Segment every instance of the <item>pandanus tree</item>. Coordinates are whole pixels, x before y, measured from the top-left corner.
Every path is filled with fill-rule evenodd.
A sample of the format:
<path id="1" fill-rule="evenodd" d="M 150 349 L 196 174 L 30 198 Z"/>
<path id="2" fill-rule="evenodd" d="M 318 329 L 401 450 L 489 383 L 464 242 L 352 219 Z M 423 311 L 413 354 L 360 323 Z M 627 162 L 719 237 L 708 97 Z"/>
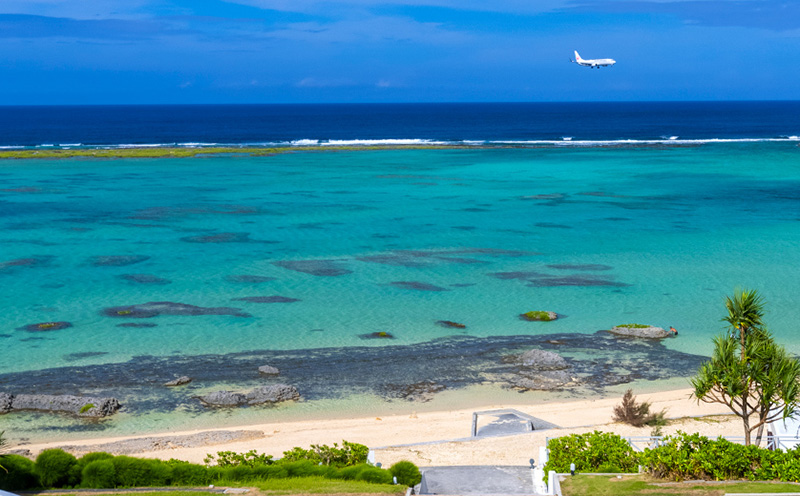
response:
<path id="1" fill-rule="evenodd" d="M 760 444 L 764 427 L 768 423 L 791 416 L 800 401 L 800 363 L 788 354 L 782 346 L 778 345 L 762 323 L 764 300 L 754 291 L 743 291 L 732 298 L 725 298 L 729 315 L 722 319 L 730 324 L 730 332 L 714 338 L 714 350 L 710 361 L 703 364 L 692 381 L 695 396 L 699 401 L 724 404 L 742 419 L 746 446 L 751 444 L 752 432 L 757 430 L 755 445 Z"/>

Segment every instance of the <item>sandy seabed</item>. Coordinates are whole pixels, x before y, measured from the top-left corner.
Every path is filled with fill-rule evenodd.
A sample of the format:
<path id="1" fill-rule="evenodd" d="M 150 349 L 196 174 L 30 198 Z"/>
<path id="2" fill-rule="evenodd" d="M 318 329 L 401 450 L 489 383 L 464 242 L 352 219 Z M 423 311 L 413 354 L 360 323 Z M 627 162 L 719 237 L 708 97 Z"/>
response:
<path id="1" fill-rule="evenodd" d="M 539 446 L 545 446 L 547 438 L 597 430 L 616 433 L 625 436 L 649 436 L 652 430 L 651 426 L 639 428 L 613 422 L 613 406 L 620 404 L 620 397 L 614 397 L 529 405 L 501 404 L 481 408 L 433 411 L 377 417 L 373 416 L 346 419 L 286 421 L 226 428 L 226 431 L 257 431 L 255 436 L 247 435 L 230 442 L 215 440 L 215 436 L 193 436 L 197 441 L 189 444 L 172 442 L 170 438 L 201 433 L 213 433 L 214 429 L 158 434 L 157 450 L 149 443 L 147 450 L 133 453 L 137 456 L 165 459 L 173 458 L 202 463 L 207 454 L 227 450 L 241 452 L 253 450 L 279 457 L 294 446 L 308 447 L 312 444 L 332 444 L 344 440 L 365 444 L 374 451 L 375 461 L 387 465 L 403 460 L 409 460 L 420 466 L 495 465 L 528 465 L 530 459 L 538 457 Z M 651 402 L 651 412 L 666 409 L 669 424 L 661 429 L 665 435 L 681 431 L 709 436 L 743 436 L 741 421 L 723 405 L 700 403 L 692 397 L 689 389 L 638 394 L 637 400 Z M 559 426 L 554 428 L 503 436 L 470 438 L 473 412 L 511 408 Z M 69 442 L 81 451 L 91 450 L 93 445 L 117 443 L 143 436 L 130 436 Z M 64 441 L 20 446 L 36 454 L 44 449 L 64 446 Z"/>

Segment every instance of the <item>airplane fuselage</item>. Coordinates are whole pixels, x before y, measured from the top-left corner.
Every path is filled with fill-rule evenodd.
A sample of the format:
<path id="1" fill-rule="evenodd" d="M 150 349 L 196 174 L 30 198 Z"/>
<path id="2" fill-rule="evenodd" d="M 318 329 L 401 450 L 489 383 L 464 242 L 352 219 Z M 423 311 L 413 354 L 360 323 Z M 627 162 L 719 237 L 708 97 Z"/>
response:
<path id="1" fill-rule="evenodd" d="M 570 60 L 570 61 L 582 66 L 593 68 L 612 66 L 617 62 L 613 59 L 608 58 L 598 59 L 582 59 L 576 50 L 575 53 L 575 60 Z"/>

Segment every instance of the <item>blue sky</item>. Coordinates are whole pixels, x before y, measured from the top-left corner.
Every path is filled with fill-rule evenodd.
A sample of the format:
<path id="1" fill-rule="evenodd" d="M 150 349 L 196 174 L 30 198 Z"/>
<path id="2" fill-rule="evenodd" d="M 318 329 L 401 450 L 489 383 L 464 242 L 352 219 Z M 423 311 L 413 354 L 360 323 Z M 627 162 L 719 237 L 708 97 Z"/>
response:
<path id="1" fill-rule="evenodd" d="M 707 100 L 800 99 L 800 1 L 730 0 L 401 0 L 390 2 L 359 0 L 327 1 L 283 0 L 1 0 L 0 5 L 0 104 L 171 103 L 274 103 L 357 102 Z M 594 70 L 567 63 L 576 48 L 584 58 L 615 57 L 615 67 Z"/>

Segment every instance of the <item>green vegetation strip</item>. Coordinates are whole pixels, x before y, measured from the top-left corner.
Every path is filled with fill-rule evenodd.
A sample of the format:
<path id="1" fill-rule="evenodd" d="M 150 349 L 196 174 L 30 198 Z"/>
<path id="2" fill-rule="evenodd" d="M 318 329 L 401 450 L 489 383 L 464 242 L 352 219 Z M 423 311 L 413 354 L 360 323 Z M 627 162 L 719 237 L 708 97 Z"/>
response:
<path id="1" fill-rule="evenodd" d="M 279 495 L 288 494 L 405 494 L 406 486 L 369 483 L 362 481 L 331 480 L 316 476 L 310 477 L 255 481 L 246 485 L 250 487 L 257 487 L 262 493 Z"/>
<path id="2" fill-rule="evenodd" d="M 96 148 L 50 149 L 34 149 L 4 150 L 0 151 L 0 159 L 52 159 L 75 158 L 100 158 L 104 159 L 123 158 L 188 158 L 202 156 L 226 154 L 256 156 L 262 156 L 302 151 L 312 152 L 327 151 L 359 151 L 382 150 L 411 149 L 434 149 L 453 148 L 458 146 L 452 145 L 408 145 L 396 146 L 319 146 L 297 147 L 201 147 L 197 148 L 179 147 L 155 147 L 102 149 Z"/>
<path id="3" fill-rule="evenodd" d="M 727 493 L 795 493 L 800 492 L 800 486 L 796 484 L 782 483 L 746 482 L 727 482 L 723 483 L 707 482 L 689 482 L 664 485 L 662 481 L 645 476 L 633 475 L 624 475 L 619 478 L 615 476 L 587 475 L 579 474 L 573 477 L 567 477 L 561 484 L 563 496 L 632 496 L 636 495 L 657 496 L 721 496 Z"/>

